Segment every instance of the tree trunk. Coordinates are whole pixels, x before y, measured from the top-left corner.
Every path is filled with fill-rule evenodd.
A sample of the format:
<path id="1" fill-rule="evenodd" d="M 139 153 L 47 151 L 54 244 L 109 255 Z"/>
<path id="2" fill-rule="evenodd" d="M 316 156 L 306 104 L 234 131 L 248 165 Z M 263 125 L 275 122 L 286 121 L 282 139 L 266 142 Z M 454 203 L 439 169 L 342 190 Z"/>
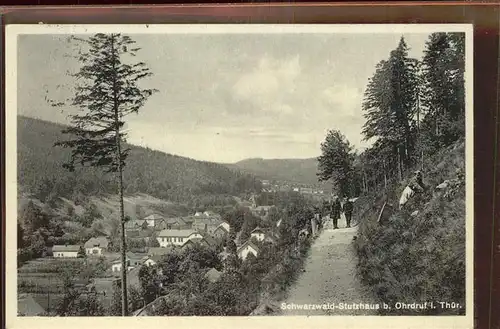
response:
<path id="1" fill-rule="evenodd" d="M 384 189 L 387 189 L 387 175 L 385 169 L 384 172 Z"/>
<path id="2" fill-rule="evenodd" d="M 398 152 L 397 150 L 398 158 L 398 166 L 399 180 L 402 181 L 403 177 L 402 172 L 401 155 L 400 148 L 398 145 Z"/>
<path id="3" fill-rule="evenodd" d="M 365 173 L 363 173 L 363 177 L 364 191 L 366 193 L 368 193 L 368 185 L 366 179 Z"/>
<path id="4" fill-rule="evenodd" d="M 421 169 L 423 172 L 424 166 L 424 152 L 422 149 L 421 154 Z"/>
<path id="5" fill-rule="evenodd" d="M 370 191 L 370 183 L 367 177 L 366 172 L 364 174 L 366 188 L 366 192 L 369 193 Z"/>
<path id="6" fill-rule="evenodd" d="M 121 284 L 122 300 L 122 316 L 127 316 L 128 314 L 127 282 L 127 273 L 128 267 L 126 259 L 126 249 L 125 226 L 124 206 L 123 195 L 123 171 L 121 157 L 121 144 L 119 119 L 118 96 L 116 86 L 116 77 L 113 82 L 114 112 L 115 130 L 116 152 L 116 158 L 118 170 L 117 173 L 120 211 L 121 245 L 121 255 L 122 271 L 121 276 L 122 280 Z M 111 48 L 113 59 L 113 69 L 114 67 L 114 57 L 115 53 L 114 44 L 114 37 L 112 37 Z"/>

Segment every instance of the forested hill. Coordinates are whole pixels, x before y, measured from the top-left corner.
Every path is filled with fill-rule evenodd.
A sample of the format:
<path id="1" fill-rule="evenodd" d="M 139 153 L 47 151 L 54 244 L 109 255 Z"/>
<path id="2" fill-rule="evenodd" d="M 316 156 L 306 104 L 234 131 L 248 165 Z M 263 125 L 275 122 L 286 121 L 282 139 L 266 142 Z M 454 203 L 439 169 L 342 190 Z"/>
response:
<path id="1" fill-rule="evenodd" d="M 199 161 L 131 145 L 127 145 L 130 149 L 130 154 L 126 162 L 124 173 L 125 189 L 126 193 L 135 193 L 139 192 L 174 201 L 183 202 L 192 201 L 192 197 L 212 195 L 236 195 L 246 192 L 260 189 L 260 182 L 253 176 L 228 168 L 224 165 L 207 162 Z M 77 168 L 75 173 L 69 172 L 61 166 L 70 156 L 70 150 L 53 146 L 56 141 L 68 138 L 62 132 L 65 126 L 28 117 L 18 116 L 18 180 L 21 191 L 33 194 L 41 200 L 64 196 L 72 199 L 80 195 L 97 195 L 103 193 L 116 193 L 116 185 L 112 174 L 104 174 L 100 168 Z"/>
<path id="2" fill-rule="evenodd" d="M 318 162 L 316 158 L 296 159 L 272 159 L 253 158 L 249 159 L 246 159 L 233 164 L 227 164 L 231 168 L 236 168 L 245 172 L 256 176 L 262 179 L 277 180 L 299 183 L 303 184 L 314 185 L 318 184 L 318 180 L 316 175 Z"/>

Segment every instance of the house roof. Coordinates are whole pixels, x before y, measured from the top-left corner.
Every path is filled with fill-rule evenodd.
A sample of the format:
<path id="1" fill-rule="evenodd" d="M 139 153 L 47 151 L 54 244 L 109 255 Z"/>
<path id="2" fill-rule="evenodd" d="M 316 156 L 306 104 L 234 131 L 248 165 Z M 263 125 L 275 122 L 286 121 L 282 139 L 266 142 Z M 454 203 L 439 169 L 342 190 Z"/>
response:
<path id="1" fill-rule="evenodd" d="M 144 254 L 138 254 L 131 252 L 127 252 L 126 255 L 128 259 L 133 260 L 140 260 L 145 259 L 143 258 L 148 255 Z"/>
<path id="2" fill-rule="evenodd" d="M 186 223 L 185 222 L 183 218 L 177 217 L 171 217 L 173 218 L 168 218 L 164 221 L 168 224 L 178 224 L 182 225 Z"/>
<path id="3" fill-rule="evenodd" d="M 213 216 L 217 217 L 220 216 L 220 215 L 213 211 L 207 210 L 209 211 L 205 211 L 203 214 L 206 216 Z"/>
<path id="4" fill-rule="evenodd" d="M 35 300 L 31 295 L 27 294 L 19 294 L 18 297 L 18 313 L 23 315 L 26 316 L 37 316 L 41 315 L 45 313 L 45 309 L 41 306 Z"/>
<path id="5" fill-rule="evenodd" d="M 230 224 L 224 221 L 222 223 L 221 222 L 217 228 L 218 230 L 218 228 L 222 228 L 226 230 L 228 233 L 230 230 Z"/>
<path id="6" fill-rule="evenodd" d="M 146 220 L 156 220 L 163 219 L 165 218 L 161 215 L 156 213 L 152 213 L 154 214 L 151 214 L 144 218 Z"/>
<path id="7" fill-rule="evenodd" d="M 52 247 L 52 251 L 55 252 L 77 252 L 79 251 L 81 246 L 79 245 L 55 245 Z"/>
<path id="8" fill-rule="evenodd" d="M 85 248 L 89 248 L 96 247 L 107 248 L 109 243 L 108 238 L 104 236 L 100 236 L 98 237 L 94 237 L 89 239 L 84 245 Z"/>
<path id="9" fill-rule="evenodd" d="M 207 243 L 211 247 L 216 245 L 216 241 L 213 237 L 208 234 L 205 234 L 201 233 L 201 234 L 203 238 Z"/>
<path id="10" fill-rule="evenodd" d="M 203 239 L 199 239 L 199 238 L 197 239 L 190 239 L 185 242 L 181 247 L 183 249 L 190 246 L 194 245 L 196 243 L 201 241 Z M 192 241 L 194 240 L 200 240 L 198 241 Z"/>
<path id="11" fill-rule="evenodd" d="M 194 233 L 196 232 L 193 230 L 182 230 L 164 229 L 166 230 L 162 230 L 159 234 L 158 237 L 188 237 Z"/>
<path id="12" fill-rule="evenodd" d="M 240 246 L 237 250 L 237 253 L 241 253 L 239 252 L 244 249 L 247 245 L 248 246 L 252 247 L 255 251 L 259 252 L 259 248 L 249 240 L 248 240 Z"/>
<path id="13" fill-rule="evenodd" d="M 221 272 L 214 268 L 212 268 L 206 272 L 205 276 L 211 283 L 215 282 L 219 280 L 222 274 Z"/>
<path id="14" fill-rule="evenodd" d="M 186 241 L 186 243 L 188 242 L 197 243 L 201 242 L 205 239 L 201 238 L 195 237 L 197 238 L 193 238 Z"/>
<path id="15" fill-rule="evenodd" d="M 136 227 L 141 227 L 144 223 L 146 221 L 142 220 L 130 220 L 125 223 L 125 228 L 129 229 L 138 228 Z"/>

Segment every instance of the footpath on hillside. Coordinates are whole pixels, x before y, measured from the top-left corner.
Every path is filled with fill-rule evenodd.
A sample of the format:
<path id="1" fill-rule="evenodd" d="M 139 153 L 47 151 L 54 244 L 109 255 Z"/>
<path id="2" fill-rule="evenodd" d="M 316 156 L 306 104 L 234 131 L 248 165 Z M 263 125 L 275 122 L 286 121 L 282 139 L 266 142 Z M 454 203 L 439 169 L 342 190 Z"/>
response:
<path id="1" fill-rule="evenodd" d="M 356 275 L 356 257 L 354 248 L 352 243 L 358 227 L 346 228 L 345 221 L 343 217 L 339 222 L 339 229 L 333 231 L 331 220 L 326 224 L 320 235 L 314 242 L 304 266 L 305 271 L 301 274 L 296 282 L 290 289 L 285 300 L 280 303 L 280 307 L 287 305 L 288 307 L 280 310 L 280 315 L 376 315 L 378 311 L 370 309 L 355 309 L 357 305 L 363 304 L 376 305 L 370 293 L 365 290 L 358 281 Z M 331 308 L 334 303 L 335 309 Z"/>

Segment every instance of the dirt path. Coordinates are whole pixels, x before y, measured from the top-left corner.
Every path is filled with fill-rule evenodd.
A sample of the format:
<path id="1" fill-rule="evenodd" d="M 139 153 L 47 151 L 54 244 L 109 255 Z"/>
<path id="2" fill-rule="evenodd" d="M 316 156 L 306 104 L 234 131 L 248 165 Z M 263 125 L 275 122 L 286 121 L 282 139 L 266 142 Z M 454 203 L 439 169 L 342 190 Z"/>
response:
<path id="1" fill-rule="evenodd" d="M 377 311 L 368 309 L 354 309 L 353 304 L 375 304 L 370 295 L 362 287 L 357 280 L 355 273 L 356 259 L 352 243 L 354 237 L 356 233 L 356 228 L 345 228 L 345 219 L 340 219 L 339 224 L 340 229 L 333 230 L 330 221 L 311 247 L 310 254 L 305 264 L 305 271 L 290 290 L 287 298 L 283 302 L 290 307 L 292 303 L 296 305 L 308 305 L 312 304 L 321 305 L 321 309 L 308 310 L 295 308 L 282 310 L 282 315 L 375 315 Z M 348 304 L 344 309 L 340 309 L 341 303 Z M 323 309 L 325 304 L 330 305 L 328 309 Z M 332 309 L 332 303 L 335 303 L 335 309 Z"/>

